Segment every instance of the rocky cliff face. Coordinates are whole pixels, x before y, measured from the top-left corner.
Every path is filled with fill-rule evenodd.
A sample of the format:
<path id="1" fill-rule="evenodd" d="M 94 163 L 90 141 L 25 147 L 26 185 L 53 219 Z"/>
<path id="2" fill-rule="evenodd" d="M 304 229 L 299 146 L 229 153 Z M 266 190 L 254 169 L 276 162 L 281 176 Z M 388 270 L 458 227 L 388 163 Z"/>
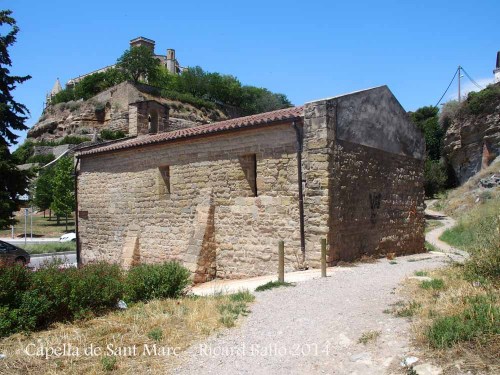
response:
<path id="1" fill-rule="evenodd" d="M 57 140 L 69 135 L 86 135 L 90 138 L 104 129 L 115 130 L 121 130 L 127 135 L 129 131 L 129 104 L 143 101 L 154 100 L 169 106 L 169 125 L 172 130 L 190 127 L 211 122 L 227 119 L 229 115 L 220 110 L 200 109 L 189 104 L 162 98 L 155 95 L 152 87 L 145 85 L 135 85 L 128 82 L 124 82 L 101 93 L 86 101 L 82 100 L 59 104 L 47 107 L 39 120 L 28 132 L 28 138 L 36 140 Z"/>
<path id="2" fill-rule="evenodd" d="M 452 119 L 449 127 L 446 132 L 444 140 L 444 154 L 451 165 L 460 184 L 465 182 L 482 169 L 488 166 L 500 153 L 500 100 L 496 104 L 496 108 L 488 113 L 475 114 L 459 113 Z"/>

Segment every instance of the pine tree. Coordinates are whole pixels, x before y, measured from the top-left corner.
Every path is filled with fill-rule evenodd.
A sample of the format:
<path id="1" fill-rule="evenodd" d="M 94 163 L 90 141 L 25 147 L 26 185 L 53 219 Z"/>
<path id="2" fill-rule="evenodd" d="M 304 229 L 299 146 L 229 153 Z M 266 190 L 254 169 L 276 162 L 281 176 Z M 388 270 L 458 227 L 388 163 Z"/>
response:
<path id="1" fill-rule="evenodd" d="M 15 43 L 17 34 L 19 30 L 10 10 L 2 10 L 0 13 L 0 30 L 6 25 L 11 27 L 11 30 L 5 35 L 0 34 L 0 228 L 4 228 L 15 223 L 13 216 L 13 212 L 17 210 L 19 206 L 19 196 L 27 193 L 29 173 L 20 171 L 16 166 L 8 147 L 16 143 L 17 135 L 13 133 L 13 129 L 20 131 L 28 129 L 24 123 L 29 112 L 26 106 L 15 101 L 11 93 L 15 89 L 17 84 L 20 84 L 31 78 L 30 76 L 11 76 L 9 68 L 12 64 L 8 51 L 8 47 Z"/>

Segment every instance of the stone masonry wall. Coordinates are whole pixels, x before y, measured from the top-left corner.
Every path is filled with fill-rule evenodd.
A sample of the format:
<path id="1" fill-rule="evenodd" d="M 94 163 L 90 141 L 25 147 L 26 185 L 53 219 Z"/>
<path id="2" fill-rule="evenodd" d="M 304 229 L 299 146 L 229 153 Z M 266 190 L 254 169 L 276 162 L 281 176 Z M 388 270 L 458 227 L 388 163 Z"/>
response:
<path id="1" fill-rule="evenodd" d="M 331 222 L 330 213 L 331 197 L 329 193 L 331 184 L 330 176 L 335 133 L 335 109 L 333 101 L 323 100 L 305 105 L 304 115 L 302 164 L 303 168 L 304 204 L 306 251 L 306 266 L 318 267 L 320 263 L 321 239 L 328 238 L 332 232 L 330 228 Z"/>
<path id="2" fill-rule="evenodd" d="M 411 254 L 424 251 L 424 202 L 423 179 L 423 161 L 406 156 L 400 155 L 353 143 L 338 140 L 334 149 L 334 160 L 332 166 L 332 232 L 330 248 L 330 262 L 341 260 L 353 260 L 364 255 L 381 255 L 393 252 L 399 254 Z"/>
<path id="3" fill-rule="evenodd" d="M 297 190 L 297 169 L 294 131 L 289 123 L 257 129 L 131 150 L 85 157 L 81 159 L 79 182 L 79 225 L 82 262 L 87 262 L 100 259 L 123 263 L 127 259 L 138 259 L 142 262 L 157 262 L 174 259 L 189 263 L 187 249 L 194 249 L 189 255 L 200 253 L 199 261 L 194 268 L 209 271 L 213 276 L 229 278 L 276 273 L 278 240 L 284 239 L 286 251 L 286 270 L 297 268 L 297 253 L 300 247 Z M 256 154 L 258 198 L 254 193 L 246 175 L 248 155 Z M 168 181 L 159 172 L 159 166 L 169 170 Z M 165 182 L 171 184 L 167 190 L 164 186 Z M 214 261 L 216 274 L 212 274 Z"/>

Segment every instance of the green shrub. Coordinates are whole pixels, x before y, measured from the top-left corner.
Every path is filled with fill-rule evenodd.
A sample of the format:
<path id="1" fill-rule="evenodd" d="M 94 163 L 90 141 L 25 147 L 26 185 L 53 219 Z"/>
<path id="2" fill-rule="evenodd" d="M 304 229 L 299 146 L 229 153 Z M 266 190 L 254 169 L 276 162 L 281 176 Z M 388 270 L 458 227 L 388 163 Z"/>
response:
<path id="1" fill-rule="evenodd" d="M 35 142 L 34 142 L 30 140 L 25 140 L 25 142 L 18 146 L 16 150 L 12 152 L 12 156 L 16 164 L 23 164 L 27 163 L 27 160 L 33 155 L 34 151 Z"/>
<path id="2" fill-rule="evenodd" d="M 433 279 L 429 281 L 424 281 L 421 283 L 421 287 L 424 289 L 432 289 L 436 290 L 443 289 L 444 287 L 444 281 L 441 279 Z"/>
<path id="3" fill-rule="evenodd" d="M 27 268 L 20 265 L 16 265 L 12 266 L 6 266 L 0 267 L 0 306 L 18 306 L 22 294 L 30 288 L 32 274 Z"/>
<path id="4" fill-rule="evenodd" d="M 124 132 L 120 130 L 112 131 L 114 130 L 107 129 L 103 129 L 100 133 L 100 138 L 104 140 L 114 140 L 123 138 L 126 136 Z"/>
<path id="5" fill-rule="evenodd" d="M 61 145 L 66 144 L 75 144 L 75 145 L 90 141 L 90 138 L 88 137 L 74 136 L 68 135 L 57 141 L 42 140 L 34 144 L 36 146 L 52 146 L 52 147 Z"/>
<path id="6" fill-rule="evenodd" d="M 426 333 L 430 343 L 436 348 L 441 348 L 450 347 L 459 342 L 464 341 L 469 341 L 475 338 L 483 337 L 484 338 L 490 335 L 496 335 L 500 334 L 500 325 L 497 324 L 500 320 L 500 308 L 495 305 L 495 297 L 491 295 L 489 296 L 478 296 L 467 300 L 469 306 L 460 314 L 440 318 L 436 319 Z"/>
<path id="7" fill-rule="evenodd" d="M 123 281 L 122 272 L 118 265 L 103 263 L 90 264 L 80 268 L 59 269 L 59 264 L 56 262 L 46 265 L 36 272 L 32 272 L 18 266 L 1 268 L 0 273 L 0 335 L 4 336 L 19 331 L 29 331 L 46 327 L 52 323 L 60 321 L 67 321 L 103 313 L 107 310 L 115 307 L 118 301 L 123 295 Z"/>
<path id="8" fill-rule="evenodd" d="M 73 318 L 79 318 L 89 315 L 100 314 L 105 311 L 115 307 L 120 298 L 122 298 L 124 292 L 122 271 L 117 264 L 111 264 L 104 262 L 89 264 L 77 270 L 71 283 L 71 292 L 69 296 L 69 309 Z"/>
<path id="9" fill-rule="evenodd" d="M 60 263 L 54 262 L 45 265 L 34 273 L 21 266 L 0 267 L 0 337 L 21 331 L 29 331 L 44 328 L 55 322 L 69 321 L 98 315 L 116 307 L 118 301 L 124 297 L 126 288 L 128 298 L 132 301 L 149 300 L 155 298 L 171 298 L 180 296 L 183 290 L 190 282 L 190 272 L 176 262 L 172 262 L 156 265 L 142 265 L 132 268 L 126 277 L 118 265 L 101 262 L 86 265 L 80 268 L 59 269 Z M 244 294 L 238 296 L 242 301 L 251 298 Z"/>
<path id="10" fill-rule="evenodd" d="M 444 190 L 448 178 L 447 174 L 446 167 L 441 161 L 437 160 L 426 159 L 424 166 L 424 188 L 426 197 L 434 197 L 438 193 Z"/>
<path id="11" fill-rule="evenodd" d="M 54 160 L 55 158 L 54 154 L 40 154 L 42 155 L 37 155 L 31 156 L 27 159 L 27 163 L 39 163 L 43 165 L 47 164 Z"/>
<path id="12" fill-rule="evenodd" d="M 248 302 L 246 303 L 252 302 L 255 300 L 255 296 L 248 291 L 249 290 L 245 290 L 229 295 L 229 299 L 233 302 Z"/>
<path id="13" fill-rule="evenodd" d="M 181 93 L 176 91 L 163 89 L 161 92 L 161 96 L 168 99 L 175 100 L 190 104 L 197 108 L 205 108 L 214 109 L 216 108 L 215 104 L 202 99 L 196 97 L 189 93 Z"/>
<path id="14" fill-rule="evenodd" d="M 116 356 L 105 356 L 101 358 L 101 363 L 103 371 L 109 372 L 114 370 L 116 368 L 116 364 L 117 360 Z"/>
<path id="15" fill-rule="evenodd" d="M 237 302 L 233 301 L 229 301 L 228 303 L 219 305 L 218 310 L 221 316 L 219 320 L 225 327 L 230 328 L 235 326 L 235 322 L 240 315 L 245 316 L 250 312 L 247 307 L 247 303 L 242 301 Z"/>
<path id="16" fill-rule="evenodd" d="M 162 340 L 163 336 L 163 331 L 159 328 L 153 328 L 148 334 L 148 338 L 149 338 L 154 341 L 158 342 Z"/>
<path id="17" fill-rule="evenodd" d="M 477 115 L 493 113 L 496 107 L 500 101 L 500 86 L 496 85 L 490 85 L 482 90 L 478 92 L 470 92 L 465 103 L 465 108 L 463 109 L 470 111 L 471 114 Z"/>
<path id="18" fill-rule="evenodd" d="M 175 298 L 180 296 L 184 288 L 190 284 L 190 273 L 187 269 L 176 262 L 167 262 L 162 264 L 142 264 L 132 267 L 128 272 L 126 280 L 126 292 L 127 300 L 132 302 L 166 298 Z"/>

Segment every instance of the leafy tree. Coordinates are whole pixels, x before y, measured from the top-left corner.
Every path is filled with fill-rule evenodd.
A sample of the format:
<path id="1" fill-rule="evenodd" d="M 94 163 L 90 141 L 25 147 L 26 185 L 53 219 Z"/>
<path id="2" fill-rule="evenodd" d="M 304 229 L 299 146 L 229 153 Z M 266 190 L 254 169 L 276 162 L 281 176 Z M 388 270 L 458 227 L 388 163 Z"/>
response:
<path id="1" fill-rule="evenodd" d="M 33 156 L 34 150 L 34 146 L 35 146 L 34 142 L 30 140 L 26 140 L 26 141 L 18 146 L 16 150 L 12 153 L 12 157 L 15 163 L 19 165 L 27 163 L 29 158 Z"/>
<path id="2" fill-rule="evenodd" d="M 426 196 L 431 197 L 445 188 L 448 179 L 446 166 L 442 158 L 442 145 L 445 132 L 439 121 L 439 108 L 432 106 L 425 106 L 410 114 L 412 120 L 423 133 L 426 145 L 426 157 L 424 169 L 424 184 Z"/>
<path id="3" fill-rule="evenodd" d="M 50 208 L 53 202 L 54 192 L 53 184 L 52 184 L 54 177 L 54 167 L 49 167 L 44 169 L 40 170 L 39 175 L 35 182 L 34 187 L 33 202 L 39 209 L 44 211 Z"/>
<path id="4" fill-rule="evenodd" d="M 242 86 L 242 103 L 241 108 L 248 114 L 260 113 L 285 108 L 290 107 L 291 104 L 287 97 L 283 94 L 275 94 L 266 89 L 249 86 Z"/>
<path id="5" fill-rule="evenodd" d="M 132 47 L 124 52 L 124 53 L 117 61 L 118 68 L 124 72 L 134 83 L 138 83 L 141 78 L 145 80 L 145 81 L 154 80 L 154 76 L 159 65 L 159 61 L 155 58 L 151 49 L 145 46 L 140 46 L 138 47 Z"/>
<path id="6" fill-rule="evenodd" d="M 75 87 L 70 87 L 63 90 L 54 96 L 51 100 L 51 104 L 55 104 L 82 99 L 86 100 L 109 88 L 118 84 L 126 80 L 127 76 L 120 69 L 112 68 L 105 71 L 92 74 L 85 77 L 80 81 L 73 86 Z"/>
<path id="7" fill-rule="evenodd" d="M 59 159 L 55 166 L 54 175 L 52 180 L 53 190 L 53 200 L 50 207 L 56 215 L 58 224 L 61 216 L 66 216 L 66 229 L 67 231 L 68 220 L 68 216 L 72 213 L 75 208 L 74 182 L 73 175 L 73 159 L 69 157 L 64 157 Z"/>
<path id="8" fill-rule="evenodd" d="M 427 197 L 432 197 L 436 194 L 444 189 L 447 181 L 447 175 L 446 168 L 442 161 L 427 159 L 424 166 L 424 187 L 425 193 Z"/>
<path id="9" fill-rule="evenodd" d="M 428 106 L 417 109 L 419 110 L 409 114 L 413 121 L 423 133 L 425 138 L 427 154 L 431 160 L 439 160 L 442 152 L 442 145 L 444 134 L 442 127 L 440 126 L 438 112 L 439 114 L 439 108 L 432 106 Z"/>
<path id="10" fill-rule="evenodd" d="M 10 69 L 12 62 L 8 52 L 8 48 L 15 43 L 17 34 L 19 30 L 13 17 L 11 17 L 12 11 L 3 9 L 0 13 L 0 32 L 4 25 L 10 26 L 10 30 L 6 35 L 0 34 L 0 229 L 16 223 L 13 217 L 13 212 L 19 208 L 19 196 L 27 193 L 29 173 L 21 171 L 16 167 L 15 162 L 9 150 L 9 146 L 17 143 L 18 136 L 12 131 L 16 130 L 19 131 L 26 130 L 27 126 L 24 123 L 29 112 L 26 106 L 15 101 L 11 93 L 16 88 L 17 84 L 20 84 L 31 78 L 30 76 L 16 76 L 10 75 Z"/>

